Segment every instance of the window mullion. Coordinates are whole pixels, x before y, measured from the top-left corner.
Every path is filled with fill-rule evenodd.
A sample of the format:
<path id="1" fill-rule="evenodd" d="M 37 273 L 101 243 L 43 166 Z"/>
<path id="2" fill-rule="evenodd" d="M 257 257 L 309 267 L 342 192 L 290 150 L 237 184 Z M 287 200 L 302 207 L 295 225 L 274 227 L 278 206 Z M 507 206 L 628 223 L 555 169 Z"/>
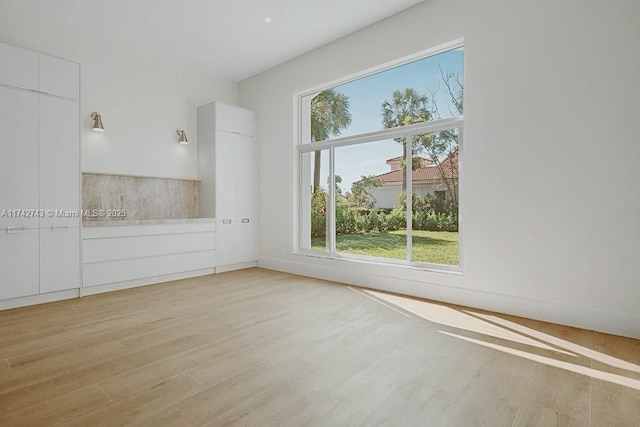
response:
<path id="1" fill-rule="evenodd" d="M 329 199 L 327 217 L 329 224 L 327 244 L 330 254 L 336 254 L 336 214 L 335 191 L 336 187 L 335 172 L 335 147 L 330 147 L 329 152 L 329 184 L 328 195 Z"/>
<path id="2" fill-rule="evenodd" d="M 413 193 L 412 186 L 413 147 L 411 137 L 407 137 L 405 143 L 405 175 L 406 187 L 405 191 L 406 195 L 406 217 L 407 225 L 406 223 L 407 245 L 406 249 L 407 255 L 407 262 L 411 262 L 413 257 L 412 256 L 413 245 L 412 236 L 412 220 L 413 216 L 412 207 L 412 197 Z"/>

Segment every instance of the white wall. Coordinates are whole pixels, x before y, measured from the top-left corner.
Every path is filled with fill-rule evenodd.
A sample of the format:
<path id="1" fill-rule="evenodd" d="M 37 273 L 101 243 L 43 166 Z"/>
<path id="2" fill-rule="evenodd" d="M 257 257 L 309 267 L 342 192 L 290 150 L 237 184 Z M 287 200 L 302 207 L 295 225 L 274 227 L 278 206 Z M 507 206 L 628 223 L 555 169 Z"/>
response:
<path id="1" fill-rule="evenodd" d="M 197 179 L 196 151 L 197 147 L 196 108 L 215 99 L 237 104 L 239 84 L 181 64 L 174 60 L 144 52 L 22 7 L 0 1 L 0 41 L 81 62 L 81 130 L 83 171 L 191 179 Z M 93 110 L 101 113 L 106 131 L 102 134 L 91 131 L 92 122 L 89 116 Z M 185 128 L 191 144 L 186 147 L 177 143 L 176 128 Z"/>
<path id="2" fill-rule="evenodd" d="M 242 104 L 258 112 L 260 156 L 260 262 L 262 266 L 484 308 L 626 335 L 640 337 L 640 172 L 640 146 L 637 127 L 640 95 L 640 57 L 637 44 L 640 39 L 640 3 L 635 0 L 598 2 L 543 0 L 538 2 L 487 0 L 429 0 L 421 5 L 240 83 Z M 462 162 L 463 275 L 457 275 L 311 258 L 293 254 L 295 214 L 294 93 L 455 39 L 465 37 L 465 143 Z"/>

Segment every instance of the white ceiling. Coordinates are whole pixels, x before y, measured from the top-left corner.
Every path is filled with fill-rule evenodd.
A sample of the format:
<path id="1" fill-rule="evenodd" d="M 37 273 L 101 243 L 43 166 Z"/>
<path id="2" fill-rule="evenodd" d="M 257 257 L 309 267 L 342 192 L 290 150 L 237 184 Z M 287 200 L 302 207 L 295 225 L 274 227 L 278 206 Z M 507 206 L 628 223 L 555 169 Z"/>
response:
<path id="1" fill-rule="evenodd" d="M 59 18 L 67 22 L 142 49 L 173 57 L 204 68 L 217 75 L 239 81 L 335 40 L 419 3 L 424 0 L 9 0 L 39 12 Z M 264 22 L 266 17 L 273 18 L 271 23 Z"/>

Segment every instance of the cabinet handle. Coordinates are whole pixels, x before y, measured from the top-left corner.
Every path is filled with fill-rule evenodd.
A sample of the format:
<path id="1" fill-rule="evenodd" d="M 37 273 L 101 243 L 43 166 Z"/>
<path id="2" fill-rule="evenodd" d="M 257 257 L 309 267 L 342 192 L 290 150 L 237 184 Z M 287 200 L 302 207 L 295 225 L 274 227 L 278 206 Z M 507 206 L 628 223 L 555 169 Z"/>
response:
<path id="1" fill-rule="evenodd" d="M 8 226 L 6 230 L 8 234 L 9 233 L 22 233 L 26 231 L 25 227 L 23 226 Z"/>
<path id="2" fill-rule="evenodd" d="M 249 223 L 250 221 L 250 219 L 248 218 L 243 218 L 242 221 L 242 223 Z"/>
<path id="3" fill-rule="evenodd" d="M 231 224 L 232 222 L 232 220 L 230 219 L 223 219 L 223 224 Z"/>
<path id="4" fill-rule="evenodd" d="M 68 231 L 69 226 L 51 226 L 51 231 L 59 230 L 62 231 Z"/>

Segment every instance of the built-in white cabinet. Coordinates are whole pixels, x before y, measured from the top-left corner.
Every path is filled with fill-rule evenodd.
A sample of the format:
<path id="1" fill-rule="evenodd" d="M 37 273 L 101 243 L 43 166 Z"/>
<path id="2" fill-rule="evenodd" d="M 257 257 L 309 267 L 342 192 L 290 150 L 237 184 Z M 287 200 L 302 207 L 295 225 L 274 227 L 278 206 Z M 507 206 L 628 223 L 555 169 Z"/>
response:
<path id="1" fill-rule="evenodd" d="M 217 102 L 204 105 L 198 109 L 198 147 L 199 177 L 201 181 L 200 200 L 201 216 L 215 216 L 217 221 L 217 270 L 221 271 L 255 265 L 256 259 L 256 205 L 257 195 L 256 172 L 256 142 L 254 136 L 254 116 L 251 111 Z"/>
<path id="2" fill-rule="evenodd" d="M 39 250 L 39 229 L 12 228 L 0 230 L 0 300 L 39 294 L 39 272 L 38 268 Z"/>
<path id="3" fill-rule="evenodd" d="M 210 104 L 209 110 L 212 110 L 213 116 L 211 117 L 205 117 L 204 120 L 209 120 L 213 119 L 213 126 L 216 130 L 244 135 L 252 137 L 254 136 L 254 115 L 252 111 L 238 107 L 217 102 Z"/>
<path id="4" fill-rule="evenodd" d="M 79 89 L 80 69 L 77 63 L 72 62 L 59 58 L 43 54 L 39 54 L 39 71 L 38 75 L 39 79 L 39 92 L 75 100 L 79 100 Z"/>
<path id="5" fill-rule="evenodd" d="M 10 226 L 14 226 L 30 228 L 38 228 L 39 222 L 39 217 L 36 212 L 39 208 L 39 194 L 38 113 L 38 94 L 14 88 L 0 87 L 0 133 L 2 140 L 0 147 L 0 230 Z M 19 210 L 30 210 L 24 214 Z"/>
<path id="6" fill-rule="evenodd" d="M 49 228 L 40 229 L 40 266 L 39 270 L 40 274 L 39 279 L 40 282 L 39 293 L 47 293 L 78 288 L 80 283 L 80 227 L 58 226 L 52 226 Z"/>
<path id="7" fill-rule="evenodd" d="M 213 273 L 216 263 L 216 225 L 212 220 L 210 222 L 121 226 L 86 227 L 83 234 L 83 279 L 84 293 L 97 293 L 111 290 L 162 282 L 174 279 Z"/>
<path id="8" fill-rule="evenodd" d="M 80 156 L 79 133 L 79 64 L 39 53 L 0 43 L 0 134 L 2 138 L 0 145 L 0 247 L 0 301 L 80 288 Z M 0 306 L 7 306 L 3 301 Z"/>
<path id="9" fill-rule="evenodd" d="M 38 71 L 39 53 L 2 43 L 0 43 L 0 84 L 17 88 L 32 90 L 38 90 Z"/>
<path id="10" fill-rule="evenodd" d="M 80 209 L 80 196 L 79 119 L 79 107 L 78 102 L 39 94 L 39 133 L 40 137 L 39 152 L 39 206 L 44 209 L 53 211 L 54 215 L 47 214 L 40 218 L 40 227 L 45 228 L 65 226 L 72 227 L 80 227 L 80 216 L 68 216 L 69 213 L 77 213 Z"/>

